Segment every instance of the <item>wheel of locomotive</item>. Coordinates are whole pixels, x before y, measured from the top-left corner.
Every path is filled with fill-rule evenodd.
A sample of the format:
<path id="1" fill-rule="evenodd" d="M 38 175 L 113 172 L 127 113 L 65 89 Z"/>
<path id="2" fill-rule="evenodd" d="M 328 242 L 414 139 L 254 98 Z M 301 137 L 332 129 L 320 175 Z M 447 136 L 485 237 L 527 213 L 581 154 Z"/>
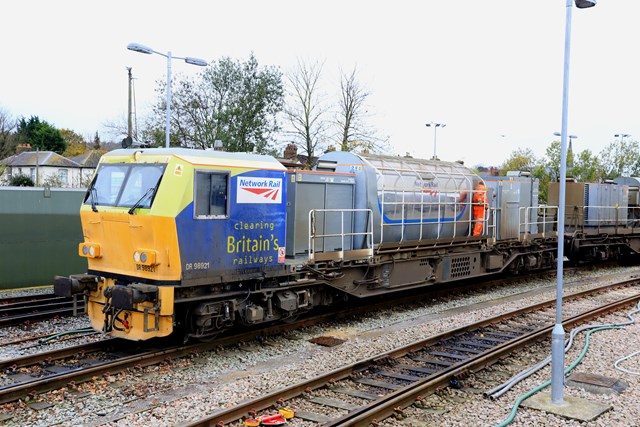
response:
<path id="1" fill-rule="evenodd" d="M 217 325 L 209 330 L 206 334 L 198 327 L 196 318 L 194 315 L 193 307 L 188 306 L 184 309 L 182 315 L 180 316 L 180 326 L 176 332 L 185 344 L 192 339 L 202 342 L 209 342 L 217 338 L 220 334 L 229 328 L 222 325 Z M 217 322 L 217 318 L 211 321 Z"/>
<path id="2" fill-rule="evenodd" d="M 176 306 L 175 322 L 174 329 L 172 336 L 175 341 L 183 344 L 187 344 L 190 338 L 189 323 L 188 319 L 190 314 L 190 309 L 187 307 Z"/>

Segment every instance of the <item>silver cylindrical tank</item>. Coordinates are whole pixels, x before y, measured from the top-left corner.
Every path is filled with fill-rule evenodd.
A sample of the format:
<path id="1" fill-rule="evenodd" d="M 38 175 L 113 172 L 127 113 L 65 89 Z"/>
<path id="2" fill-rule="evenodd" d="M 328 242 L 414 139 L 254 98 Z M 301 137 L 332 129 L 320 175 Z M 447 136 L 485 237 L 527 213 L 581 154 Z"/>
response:
<path id="1" fill-rule="evenodd" d="M 331 152 L 323 155 L 318 160 L 317 169 L 351 173 L 355 173 L 355 209 L 371 209 L 372 215 L 360 213 L 355 216 L 355 230 L 365 231 L 371 225 L 367 222 L 372 218 L 374 244 L 389 243 L 408 244 L 417 241 L 437 239 L 446 240 L 454 238 L 471 236 L 473 222 L 472 203 L 474 187 L 482 180 L 469 169 L 458 163 L 400 157 L 358 154 L 347 152 Z"/>

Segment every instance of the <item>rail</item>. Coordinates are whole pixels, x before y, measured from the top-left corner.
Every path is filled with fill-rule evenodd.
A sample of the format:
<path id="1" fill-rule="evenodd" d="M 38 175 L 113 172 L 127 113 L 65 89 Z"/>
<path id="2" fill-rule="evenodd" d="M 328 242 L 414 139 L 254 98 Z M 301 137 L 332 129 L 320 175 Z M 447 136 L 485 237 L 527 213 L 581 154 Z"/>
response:
<path id="1" fill-rule="evenodd" d="M 373 217 L 371 209 L 314 209 L 309 211 L 309 247 L 308 258 L 310 262 L 329 260 L 334 261 L 339 261 L 369 258 L 373 257 Z M 366 223 L 367 224 L 366 231 L 353 231 L 356 213 L 366 213 L 367 218 Z M 328 220 L 335 215 L 340 215 L 340 232 L 324 232 L 329 228 L 326 224 L 336 224 Z M 339 239 L 340 243 L 338 250 L 326 250 L 327 242 L 334 238 Z M 354 244 L 354 238 L 362 235 L 363 243 L 361 248 L 356 248 Z M 350 215 L 346 218 L 349 222 L 348 231 L 345 231 L 345 213 Z M 321 213 L 322 221 L 321 231 L 318 230 L 319 217 Z M 320 244 L 323 250 L 319 252 L 316 248 Z"/>

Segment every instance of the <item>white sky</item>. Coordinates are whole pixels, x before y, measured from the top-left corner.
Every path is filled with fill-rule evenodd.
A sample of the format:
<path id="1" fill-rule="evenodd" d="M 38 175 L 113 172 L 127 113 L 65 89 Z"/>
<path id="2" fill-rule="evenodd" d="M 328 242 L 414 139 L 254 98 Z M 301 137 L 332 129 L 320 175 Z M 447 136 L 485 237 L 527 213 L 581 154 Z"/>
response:
<path id="1" fill-rule="evenodd" d="M 134 69 L 138 115 L 147 114 L 155 97 L 156 80 L 166 80 L 166 59 L 158 55 L 144 55 L 126 50 L 127 43 L 136 42 L 176 56 L 196 56 L 212 62 L 223 56 L 245 60 L 253 50 L 260 65 L 277 65 L 283 72 L 293 68 L 297 58 L 324 61 L 325 85 L 338 88 L 338 71 L 359 68 L 359 81 L 371 92 L 370 103 L 374 126 L 389 137 L 395 154 L 411 153 L 415 157 L 430 158 L 433 154 L 433 131 L 424 124 L 433 121 L 447 123 L 437 134 L 437 155 L 444 160 L 464 160 L 467 165 L 499 165 L 517 148 L 530 148 L 540 157 L 561 127 L 562 88 L 566 0 L 517 1 L 513 0 L 451 0 L 395 1 L 359 0 L 310 2 L 289 0 L 181 1 L 79 1 L 21 0 L 2 4 L 0 88 L 0 107 L 17 117 L 36 115 L 59 128 L 69 128 L 90 138 L 97 131 L 105 135 L 104 122 L 125 120 L 127 108 L 127 65 Z M 589 149 L 596 155 L 621 132 L 640 140 L 638 57 L 640 6 L 638 0 L 600 0 L 595 8 L 573 10 L 569 113 L 569 133 L 577 135 L 573 150 Z M 195 74 L 202 69 L 173 60 L 172 73 Z"/>

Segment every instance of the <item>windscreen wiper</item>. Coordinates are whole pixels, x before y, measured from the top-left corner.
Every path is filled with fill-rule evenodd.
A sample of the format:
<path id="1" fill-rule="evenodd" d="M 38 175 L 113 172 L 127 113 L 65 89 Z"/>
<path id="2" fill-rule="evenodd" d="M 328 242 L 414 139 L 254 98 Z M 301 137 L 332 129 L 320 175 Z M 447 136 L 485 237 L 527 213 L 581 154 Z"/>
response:
<path id="1" fill-rule="evenodd" d="M 98 212 L 98 210 L 96 206 L 97 204 L 96 200 L 97 198 L 97 188 L 96 190 L 95 186 L 92 186 L 90 190 L 91 202 L 91 207 L 93 212 Z"/>
<path id="2" fill-rule="evenodd" d="M 136 209 L 142 206 L 142 202 L 147 198 L 151 196 L 155 191 L 155 187 L 150 187 L 140 199 L 129 209 L 128 213 L 133 216 L 135 209 Z"/>

